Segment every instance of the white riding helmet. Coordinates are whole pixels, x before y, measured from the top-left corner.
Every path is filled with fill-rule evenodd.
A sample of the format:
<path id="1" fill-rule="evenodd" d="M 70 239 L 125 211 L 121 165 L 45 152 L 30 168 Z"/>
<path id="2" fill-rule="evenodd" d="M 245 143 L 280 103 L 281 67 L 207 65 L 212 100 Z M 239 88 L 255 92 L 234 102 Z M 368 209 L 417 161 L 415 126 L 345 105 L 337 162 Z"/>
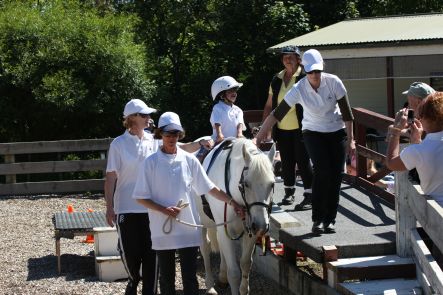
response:
<path id="1" fill-rule="evenodd" d="M 229 76 L 223 76 L 218 78 L 217 78 L 213 83 L 211 87 L 211 94 L 214 101 L 220 92 L 234 88 L 240 88 L 243 84 L 236 81 L 233 77 Z"/>

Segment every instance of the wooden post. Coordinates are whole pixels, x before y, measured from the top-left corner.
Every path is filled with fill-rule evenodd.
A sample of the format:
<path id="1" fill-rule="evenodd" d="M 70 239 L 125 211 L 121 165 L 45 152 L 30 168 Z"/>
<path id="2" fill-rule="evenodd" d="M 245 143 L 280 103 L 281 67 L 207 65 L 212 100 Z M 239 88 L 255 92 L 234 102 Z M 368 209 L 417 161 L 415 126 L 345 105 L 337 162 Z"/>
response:
<path id="1" fill-rule="evenodd" d="M 404 172 L 395 172 L 395 190 L 396 200 L 395 204 L 396 208 L 396 241 L 397 255 L 401 257 L 409 257 L 413 254 L 412 250 L 412 246 L 410 236 L 411 229 L 416 228 L 416 218 L 409 206 L 408 201 L 408 197 L 413 197 L 410 183 L 408 177 L 408 171 Z"/>
<path id="2" fill-rule="evenodd" d="M 327 262 L 336 261 L 338 260 L 338 250 L 335 245 L 332 245 L 328 246 L 322 246 L 323 254 L 324 254 L 323 265 L 323 279 L 327 284 L 328 282 L 328 275 Z"/>
<path id="3" fill-rule="evenodd" d="M 8 154 L 4 155 L 5 162 L 6 164 L 11 163 L 15 163 L 15 155 L 11 154 Z M 14 174 L 10 174 L 12 175 L 6 175 L 5 178 L 5 182 L 8 184 L 12 183 L 16 183 L 16 175 Z"/>

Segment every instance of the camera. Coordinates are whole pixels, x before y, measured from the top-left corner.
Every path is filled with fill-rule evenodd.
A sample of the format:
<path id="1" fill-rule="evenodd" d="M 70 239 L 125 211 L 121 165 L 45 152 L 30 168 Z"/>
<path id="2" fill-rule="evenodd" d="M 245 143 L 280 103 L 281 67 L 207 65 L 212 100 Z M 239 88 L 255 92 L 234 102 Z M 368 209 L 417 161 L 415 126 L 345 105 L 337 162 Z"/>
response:
<path id="1" fill-rule="evenodd" d="M 414 123 L 414 112 L 411 108 L 410 110 L 409 108 L 407 116 L 407 121 L 409 125 Z"/>

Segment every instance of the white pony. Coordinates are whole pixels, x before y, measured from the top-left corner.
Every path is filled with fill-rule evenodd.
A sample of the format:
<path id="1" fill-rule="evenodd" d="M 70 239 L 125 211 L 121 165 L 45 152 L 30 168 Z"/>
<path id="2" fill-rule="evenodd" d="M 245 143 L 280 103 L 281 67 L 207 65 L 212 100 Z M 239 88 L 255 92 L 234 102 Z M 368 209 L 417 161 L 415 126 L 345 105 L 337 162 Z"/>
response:
<path id="1" fill-rule="evenodd" d="M 272 205 L 272 193 L 275 179 L 270 159 L 274 158 L 275 149 L 272 149 L 268 156 L 261 152 L 252 141 L 245 139 L 236 139 L 227 147 L 223 148 L 211 163 L 211 160 L 218 146 L 213 149 L 204 160 L 203 166 L 206 170 L 211 165 L 208 174 L 211 180 L 220 188 L 232 196 L 236 202 L 243 205 L 246 209 L 246 220 L 241 220 L 235 213 L 230 205 L 225 207 L 225 203 L 210 196 L 206 197 L 211 209 L 215 222 L 209 218 L 202 210 L 201 199 L 197 198 L 202 223 L 209 228 L 202 229 L 203 239 L 201 250 L 204 261 L 206 273 L 206 285 L 208 294 L 217 294 L 214 288 L 214 282 L 209 257 L 212 245 L 213 250 L 217 247 L 213 225 L 228 222 L 225 226 L 216 226 L 216 235 L 220 249 L 220 264 L 219 281 L 225 284 L 229 282 L 232 295 L 244 295 L 249 294 L 249 274 L 252 264 L 252 256 L 257 238 L 263 236 L 269 229 L 269 215 Z M 240 256 L 235 252 L 235 240 L 240 240 L 242 252 Z M 207 235 L 211 241 L 210 246 Z"/>

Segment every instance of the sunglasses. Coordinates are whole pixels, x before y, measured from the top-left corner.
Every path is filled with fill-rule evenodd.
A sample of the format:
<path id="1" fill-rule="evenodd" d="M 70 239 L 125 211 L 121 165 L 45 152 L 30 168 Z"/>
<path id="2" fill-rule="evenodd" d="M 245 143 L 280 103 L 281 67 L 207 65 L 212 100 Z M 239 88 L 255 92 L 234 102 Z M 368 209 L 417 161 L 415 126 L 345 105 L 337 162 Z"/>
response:
<path id="1" fill-rule="evenodd" d="M 306 74 L 318 74 L 322 72 L 323 71 L 317 70 L 312 70 L 314 71 L 306 72 Z"/>
<path id="2" fill-rule="evenodd" d="M 136 115 L 141 117 L 143 118 L 147 118 L 151 115 L 147 114 L 137 113 Z"/>

